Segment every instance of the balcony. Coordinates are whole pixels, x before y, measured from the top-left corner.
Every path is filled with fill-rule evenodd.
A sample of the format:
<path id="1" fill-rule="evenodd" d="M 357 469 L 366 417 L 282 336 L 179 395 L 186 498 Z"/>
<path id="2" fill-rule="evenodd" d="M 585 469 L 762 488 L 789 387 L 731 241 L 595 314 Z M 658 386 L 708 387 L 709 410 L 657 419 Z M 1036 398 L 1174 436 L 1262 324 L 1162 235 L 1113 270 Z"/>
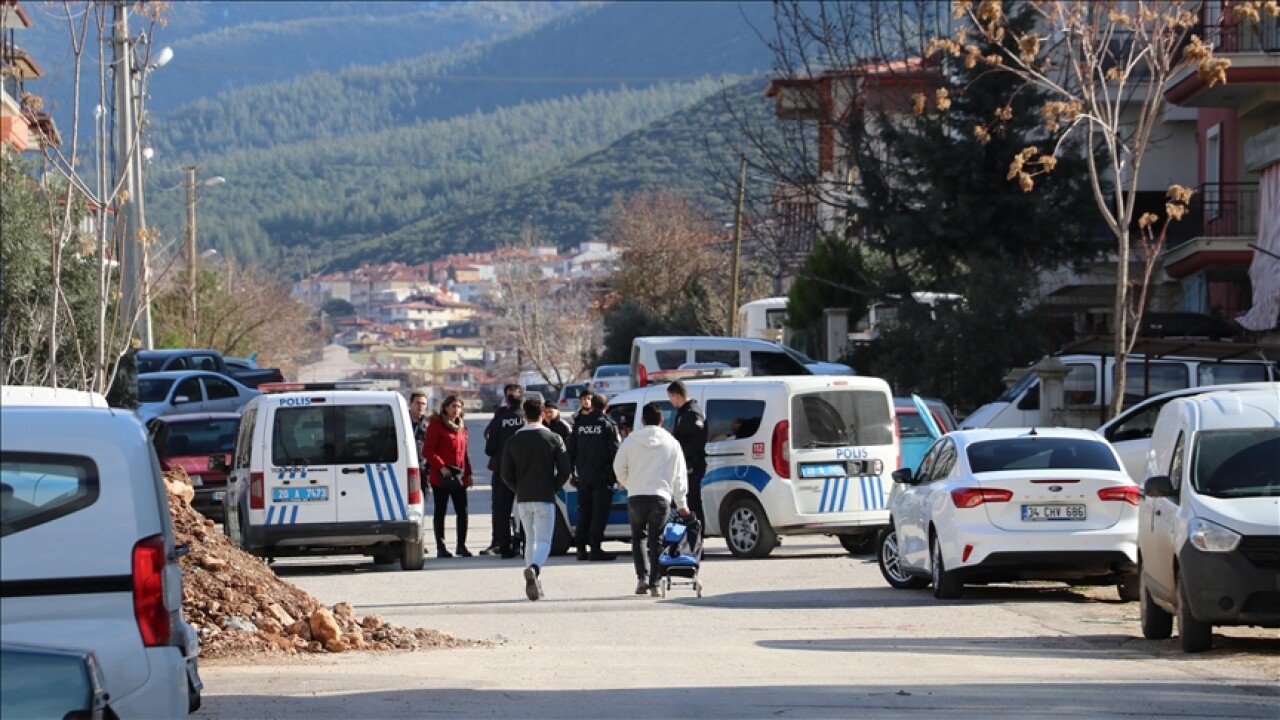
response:
<path id="1" fill-rule="evenodd" d="M 1188 224 L 1188 232 L 1177 237 L 1170 236 L 1163 260 L 1163 268 L 1172 277 L 1181 279 L 1214 267 L 1247 268 L 1254 254 L 1250 245 L 1257 242 L 1259 211 L 1259 183 L 1206 183 L 1199 188 L 1188 209 L 1188 216 L 1181 222 Z"/>
<path id="2" fill-rule="evenodd" d="M 1256 22 L 1244 20 L 1224 24 L 1204 26 L 1205 41 L 1213 46 L 1218 54 L 1229 54 L 1254 52 L 1273 53 L 1280 52 L 1280 18 L 1264 15 Z"/>
<path id="3" fill-rule="evenodd" d="M 1240 116 L 1268 117 L 1280 108 L 1280 18 L 1264 15 L 1258 22 L 1242 21 L 1202 26 L 1208 43 L 1214 46 L 1217 54 L 1230 60 L 1231 64 L 1226 70 L 1226 84 L 1209 87 L 1206 81 L 1198 75 L 1195 66 L 1184 67 L 1170 79 L 1165 88 L 1165 99 L 1172 104 L 1188 107 L 1219 108 L 1237 108 Z"/>

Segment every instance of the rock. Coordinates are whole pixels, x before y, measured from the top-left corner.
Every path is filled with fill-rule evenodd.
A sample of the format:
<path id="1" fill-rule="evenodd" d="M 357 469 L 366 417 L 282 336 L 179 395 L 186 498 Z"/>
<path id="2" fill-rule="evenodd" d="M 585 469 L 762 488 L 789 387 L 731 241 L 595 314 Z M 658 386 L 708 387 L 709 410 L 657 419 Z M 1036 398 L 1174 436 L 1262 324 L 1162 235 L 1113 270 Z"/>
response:
<path id="1" fill-rule="evenodd" d="M 282 631 L 282 626 L 276 619 L 269 617 L 265 617 L 257 622 L 257 626 L 260 631 L 272 635 L 279 635 Z"/>
<path id="2" fill-rule="evenodd" d="M 341 636 L 340 628 L 333 614 L 327 608 L 321 607 L 314 612 L 310 619 L 310 625 L 313 638 L 327 646 L 329 643 L 338 641 Z"/>
<path id="3" fill-rule="evenodd" d="M 335 638 L 335 639 L 325 642 L 324 647 L 328 652 L 335 653 L 339 653 L 347 651 L 349 648 L 348 644 L 340 638 Z"/>
<path id="4" fill-rule="evenodd" d="M 199 559 L 200 566 L 211 572 L 221 572 L 226 570 L 228 566 L 227 561 L 219 557 L 208 554 L 203 554 Z"/>
<path id="5" fill-rule="evenodd" d="M 334 605 L 333 610 L 334 616 L 341 620 L 355 621 L 355 612 L 353 607 L 349 603 L 341 602 Z"/>
<path id="6" fill-rule="evenodd" d="M 360 621 L 360 626 L 365 629 L 370 630 L 378 628 L 383 625 L 382 619 L 376 615 L 368 615 Z"/>
<path id="7" fill-rule="evenodd" d="M 366 644 L 362 634 L 357 632 L 345 634 L 343 639 L 352 649 L 363 649 Z"/>
<path id="8" fill-rule="evenodd" d="M 223 617 L 223 626 L 229 630 L 237 630 L 249 632 L 256 632 L 258 628 L 252 623 L 239 617 L 231 616 Z"/>
<path id="9" fill-rule="evenodd" d="M 277 603 L 274 602 L 267 605 L 267 609 L 278 622 L 283 626 L 287 627 L 295 622 L 293 618 Z"/>
<path id="10" fill-rule="evenodd" d="M 309 641 L 313 638 L 310 625 L 307 621 L 299 620 L 294 622 L 285 628 L 285 632 L 291 636 L 295 636 L 305 641 Z"/>

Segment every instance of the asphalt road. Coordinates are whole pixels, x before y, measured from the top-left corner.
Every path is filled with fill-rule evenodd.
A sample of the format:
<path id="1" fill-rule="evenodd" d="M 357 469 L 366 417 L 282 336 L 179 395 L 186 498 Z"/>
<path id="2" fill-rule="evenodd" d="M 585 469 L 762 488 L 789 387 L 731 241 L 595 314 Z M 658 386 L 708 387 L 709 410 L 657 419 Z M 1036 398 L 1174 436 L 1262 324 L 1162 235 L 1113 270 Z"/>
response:
<path id="1" fill-rule="evenodd" d="M 493 644 L 476 648 L 410 653 L 357 653 L 288 659 L 268 657 L 204 662 L 205 704 L 197 718 L 604 718 L 714 717 L 1029 718 L 1276 718 L 1280 700 L 1280 634 L 1273 630 L 1222 628 L 1211 652 L 1190 657 L 1178 651 L 1176 638 L 1156 643 L 1140 638 L 1137 603 L 1118 603 L 1113 589 L 1086 592 L 1048 583 L 968 588 L 963 600 L 941 603 L 928 592 L 889 589 L 871 558 L 846 556 L 833 538 L 789 538 L 768 560 L 733 560 L 720 540 L 711 539 L 702 573 L 705 597 L 677 588 L 666 600 L 634 595 L 634 573 L 626 557 L 612 563 L 578 563 L 572 557 L 554 558 L 543 574 L 547 598 L 533 603 L 524 598 L 520 561 L 489 557 L 428 559 L 425 570 L 411 573 L 345 558 L 281 560 L 278 573 L 329 604 L 345 601 L 396 624 L 433 628 Z M 473 488 L 473 551 L 489 540 L 488 487 Z"/>

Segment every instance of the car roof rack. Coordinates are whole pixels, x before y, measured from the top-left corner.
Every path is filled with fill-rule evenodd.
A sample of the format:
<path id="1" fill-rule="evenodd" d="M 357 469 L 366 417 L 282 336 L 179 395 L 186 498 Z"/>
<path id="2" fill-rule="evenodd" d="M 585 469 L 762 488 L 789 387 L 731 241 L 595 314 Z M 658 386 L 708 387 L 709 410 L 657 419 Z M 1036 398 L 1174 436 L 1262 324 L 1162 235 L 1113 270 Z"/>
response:
<path id="1" fill-rule="evenodd" d="M 316 382 L 284 382 L 264 383 L 258 386 L 258 390 L 265 394 L 274 393 L 305 391 L 346 390 L 377 390 L 377 382 L 370 380 L 350 380 L 348 381 Z"/>

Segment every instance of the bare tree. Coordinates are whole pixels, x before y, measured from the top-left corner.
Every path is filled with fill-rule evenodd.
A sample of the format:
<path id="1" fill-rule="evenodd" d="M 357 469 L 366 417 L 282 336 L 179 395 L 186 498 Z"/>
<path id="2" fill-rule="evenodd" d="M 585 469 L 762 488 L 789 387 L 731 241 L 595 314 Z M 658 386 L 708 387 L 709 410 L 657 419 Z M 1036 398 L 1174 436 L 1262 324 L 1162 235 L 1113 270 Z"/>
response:
<path id="1" fill-rule="evenodd" d="M 1210 86 L 1225 82 L 1229 61 L 1217 58 L 1195 32 L 1201 3 L 1176 0 L 1134 0 L 1124 3 L 1057 0 L 1029 3 L 1038 20 L 1030 30 L 1016 30 L 1001 0 L 954 0 L 952 36 L 935 39 L 930 48 L 963 59 L 967 66 L 985 65 L 993 72 L 1009 73 L 1049 96 L 1039 109 L 1044 124 L 1046 148 L 1028 147 L 1011 160 L 1008 177 L 1030 193 L 1037 176 L 1054 170 L 1069 138 L 1083 137 L 1095 202 L 1116 242 L 1117 280 L 1113 306 L 1114 322 L 1115 388 L 1125 387 L 1125 358 L 1134 346 L 1154 256 L 1165 233 L 1145 233 L 1159 218 L 1143 218 L 1143 241 L 1138 244 L 1146 257 L 1134 272 L 1132 236 L 1143 161 L 1164 108 L 1163 91 L 1170 79 L 1185 68 L 1194 67 Z M 1277 13 L 1276 3 L 1245 0 L 1234 5 L 1237 17 L 1262 11 Z M 1185 207 L 1185 190 L 1172 191 L 1165 219 L 1180 217 Z M 1012 118 L 1008 108 L 974 131 L 980 139 Z M 1114 392 L 1110 414 L 1120 411 L 1125 393 Z M 987 41 L 1000 50 L 984 55 L 974 39 Z"/>

